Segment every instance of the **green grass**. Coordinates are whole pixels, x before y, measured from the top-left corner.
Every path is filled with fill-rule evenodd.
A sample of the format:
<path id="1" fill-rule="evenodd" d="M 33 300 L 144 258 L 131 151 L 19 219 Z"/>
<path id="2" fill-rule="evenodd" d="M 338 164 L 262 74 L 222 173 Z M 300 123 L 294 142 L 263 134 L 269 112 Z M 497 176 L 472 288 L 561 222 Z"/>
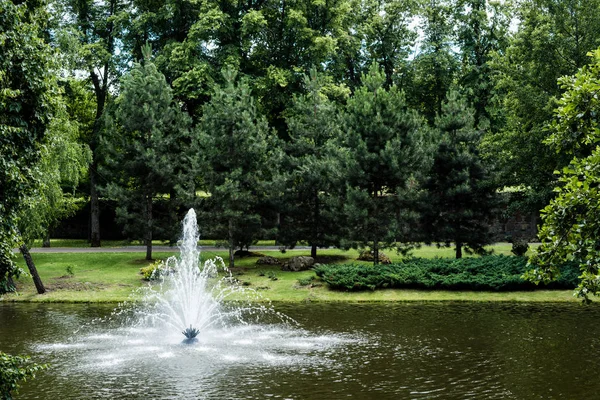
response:
<path id="1" fill-rule="evenodd" d="M 83 248 L 91 246 L 87 240 L 79 239 L 50 239 L 51 247 L 66 247 Z M 112 240 L 102 240 L 102 247 L 114 247 L 139 246 L 145 245 L 140 241 Z M 216 246 L 219 241 L 215 240 L 200 240 L 198 245 L 205 246 Z M 273 240 L 261 240 L 254 246 L 275 246 L 275 241 Z M 169 246 L 169 241 L 153 240 L 153 245 Z M 36 240 L 32 247 L 42 247 L 42 240 Z"/>
<path id="2" fill-rule="evenodd" d="M 143 281 L 138 269 L 150 263 L 143 259 L 144 253 L 117 253 L 32 253 L 42 279 L 49 292 L 43 295 L 37 295 L 30 277 L 21 277 L 18 281 L 18 294 L 5 295 L 2 300 L 7 301 L 52 302 L 118 302 L 131 300 L 130 295 L 147 282 Z M 266 299 L 279 302 L 329 301 L 333 302 L 430 301 L 505 301 L 550 302 L 579 301 L 572 296 L 572 291 L 552 291 L 508 292 L 503 293 L 489 292 L 425 291 L 417 290 L 382 290 L 354 293 L 329 290 L 327 286 L 317 279 L 307 286 L 300 286 L 298 281 L 315 275 L 313 271 L 295 272 L 282 272 L 278 266 L 256 266 L 256 257 L 236 259 L 236 267 L 232 272 L 239 281 L 263 294 Z M 330 263 L 344 263 L 353 262 L 369 264 L 355 260 L 358 255 L 356 250 L 344 251 L 333 249 L 319 250 L 319 262 Z M 453 249 L 438 249 L 434 246 L 424 246 L 414 252 L 417 257 L 445 257 L 453 255 Z M 278 258 L 283 261 L 297 255 L 309 255 L 309 250 L 283 252 L 275 251 L 264 251 L 260 253 Z M 203 260 L 218 256 L 227 261 L 227 251 L 203 251 Z M 496 254 L 510 254 L 510 243 L 493 246 Z M 176 252 L 165 253 L 155 252 L 153 257 L 165 259 Z M 390 251 L 386 252 L 392 260 L 398 260 L 400 256 Z M 68 267 L 75 273 L 71 276 L 67 273 Z M 24 268 L 23 262 L 19 257 L 18 264 Z M 276 276 L 277 280 L 270 279 L 269 275 Z"/>

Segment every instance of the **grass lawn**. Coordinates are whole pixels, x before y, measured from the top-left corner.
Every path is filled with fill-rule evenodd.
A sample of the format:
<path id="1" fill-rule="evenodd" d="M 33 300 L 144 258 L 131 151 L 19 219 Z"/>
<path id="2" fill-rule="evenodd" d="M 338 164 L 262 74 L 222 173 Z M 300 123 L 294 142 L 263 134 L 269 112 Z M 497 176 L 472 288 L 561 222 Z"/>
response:
<path id="1" fill-rule="evenodd" d="M 139 269 L 149 264 L 144 258 L 144 253 L 40 253 L 32 254 L 42 279 L 48 290 L 45 295 L 37 295 L 30 277 L 22 277 L 17 281 L 18 294 L 5 295 L 2 300 L 8 301 L 57 302 L 118 302 L 131 300 L 131 294 L 138 288 L 149 283 L 142 280 Z M 346 292 L 330 290 L 318 280 L 312 271 L 296 272 L 282 272 L 278 266 L 256 266 L 257 257 L 249 257 L 236 260 L 236 268 L 231 272 L 243 284 L 260 292 L 266 299 L 279 302 L 327 301 L 362 302 L 401 301 L 512 301 L 535 302 L 577 302 L 570 290 L 564 291 L 494 292 L 398 290 L 379 290 L 371 292 Z M 346 251 L 328 249 L 319 251 L 320 262 L 334 263 L 355 262 L 358 252 L 354 250 Z M 454 249 L 438 249 L 434 246 L 424 246 L 413 253 L 416 257 L 451 257 Z M 309 250 L 283 252 L 275 251 L 265 251 L 260 253 L 276 257 L 282 260 L 298 255 L 309 255 Z M 201 256 L 205 259 L 219 256 L 226 260 L 227 251 L 204 251 Z M 510 254 L 510 244 L 494 245 L 495 254 Z M 155 252 L 153 257 L 164 259 L 177 253 L 165 253 Z M 302 286 L 299 281 L 311 278 L 315 278 L 310 284 Z M 393 261 L 401 257 L 393 252 L 386 252 Z M 19 266 L 24 267 L 23 261 L 19 259 Z"/>

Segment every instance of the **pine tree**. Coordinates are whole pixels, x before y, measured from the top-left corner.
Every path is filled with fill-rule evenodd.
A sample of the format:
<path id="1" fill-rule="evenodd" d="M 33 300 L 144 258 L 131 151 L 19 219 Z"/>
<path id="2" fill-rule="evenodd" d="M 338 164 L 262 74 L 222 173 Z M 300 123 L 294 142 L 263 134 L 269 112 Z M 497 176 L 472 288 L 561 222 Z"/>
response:
<path id="1" fill-rule="evenodd" d="M 118 201 L 117 218 L 124 226 L 125 232 L 135 238 L 143 239 L 147 249 L 146 259 L 152 260 L 152 237 L 161 227 L 156 225 L 153 209 L 153 200 L 159 195 L 166 195 L 185 188 L 187 180 L 185 172 L 190 169 L 187 163 L 189 158 L 184 152 L 191 142 L 190 123 L 189 117 L 174 104 L 171 90 L 164 77 L 150 60 L 151 52 L 149 45 L 144 47 L 144 60 L 135 66 L 122 80 L 122 91 L 118 99 L 113 119 L 109 119 L 103 136 L 107 168 L 104 175 L 110 181 L 104 190 L 108 196 Z"/>
<path id="2" fill-rule="evenodd" d="M 236 72 L 231 67 L 222 71 L 225 82 L 224 87 L 217 87 L 210 102 L 203 107 L 203 115 L 198 136 L 199 153 L 201 157 L 204 172 L 202 178 L 209 196 L 203 199 L 205 214 L 203 228 L 212 236 L 226 239 L 229 252 L 229 267 L 235 267 L 234 252 L 236 248 L 247 248 L 259 238 L 265 236 L 266 230 L 261 212 L 270 209 L 268 202 L 271 195 L 279 195 L 278 189 L 273 183 L 274 174 L 280 162 L 280 151 L 274 134 L 269 127 L 265 118 L 259 114 L 246 81 L 242 80 L 236 84 Z"/>
<path id="3" fill-rule="evenodd" d="M 350 230 L 347 234 L 352 246 L 364 247 L 369 245 L 373 252 L 375 265 L 379 262 L 379 248 L 391 247 L 398 241 L 402 241 L 407 229 L 406 218 L 410 213 L 411 207 L 408 202 L 415 187 L 415 179 L 423 170 L 427 162 L 429 146 L 423 119 L 413 110 L 409 109 L 399 88 L 395 86 L 385 89 L 385 77 L 377 65 L 373 63 L 368 74 L 364 76 L 362 85 L 348 102 L 346 109 L 346 121 L 347 135 L 344 139 L 344 144 L 352 155 L 346 170 L 348 185 L 344 208 L 348 218 Z"/>
<path id="4" fill-rule="evenodd" d="M 324 247 L 339 244 L 339 224 L 340 220 L 338 195 L 340 186 L 343 182 L 340 169 L 339 150 L 336 144 L 341 135 L 340 111 L 321 91 L 325 82 L 325 76 L 319 75 L 314 67 L 310 72 L 310 76 L 305 76 L 306 95 L 294 97 L 294 104 L 286 120 L 289 130 L 290 141 L 286 145 L 287 149 L 285 160 L 287 174 L 286 179 L 286 191 L 282 202 L 283 210 L 280 220 L 280 228 L 277 241 L 292 248 L 298 241 L 305 240 L 311 247 L 311 257 L 317 257 L 317 247 Z"/>
<path id="5" fill-rule="evenodd" d="M 442 107 L 442 114 L 436 118 L 436 127 L 439 132 L 441 139 L 436 151 L 431 171 L 423 186 L 426 191 L 426 198 L 421 202 L 425 207 L 422 223 L 429 241 L 449 246 L 454 242 L 456 250 L 456 258 L 461 258 L 463 246 L 469 252 L 483 253 L 485 245 L 491 244 L 489 225 L 496 202 L 495 189 L 491 184 L 489 173 L 479 155 L 478 147 L 482 133 L 474 127 L 474 110 L 468 107 L 466 100 L 455 91 L 451 91 Z"/>

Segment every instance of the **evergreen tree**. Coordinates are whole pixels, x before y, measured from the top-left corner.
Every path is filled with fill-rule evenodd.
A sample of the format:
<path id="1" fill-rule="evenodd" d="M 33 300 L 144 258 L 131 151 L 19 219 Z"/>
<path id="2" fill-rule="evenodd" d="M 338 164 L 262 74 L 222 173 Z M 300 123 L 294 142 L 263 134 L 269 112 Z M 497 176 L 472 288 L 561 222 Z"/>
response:
<path id="1" fill-rule="evenodd" d="M 429 145 L 424 129 L 424 122 L 417 112 L 408 108 L 403 95 L 397 86 L 393 85 L 388 89 L 385 88 L 385 76 L 376 64 L 372 64 L 368 74 L 364 75 L 362 85 L 348 102 L 346 109 L 346 124 L 347 134 L 343 139 L 343 144 L 352 153 L 345 172 L 347 176 L 347 195 L 344 208 L 348 218 L 349 228 L 347 235 L 351 245 L 361 247 L 370 246 L 374 254 L 374 264 L 379 263 L 379 249 L 393 246 L 395 242 L 404 240 L 407 232 L 406 217 L 412 207 L 407 203 L 415 189 L 415 178 L 423 171 L 428 159 Z"/>
<path id="2" fill-rule="evenodd" d="M 422 202 L 425 206 L 422 223 L 429 241 L 448 246 L 455 244 L 456 258 L 461 258 L 463 246 L 468 252 L 484 253 L 484 246 L 491 243 L 489 228 L 495 204 L 495 188 L 490 184 L 488 171 L 479 154 L 478 148 L 481 138 L 481 132 L 474 127 L 474 111 L 468 107 L 466 100 L 458 95 L 457 91 L 450 91 L 447 100 L 442 106 L 442 114 L 436 118 L 436 127 L 442 139 L 435 152 L 432 168 L 423 186 L 426 191 L 426 198 Z"/>
<path id="3" fill-rule="evenodd" d="M 114 119 L 108 119 L 103 138 L 103 144 L 106 154 L 106 170 L 105 177 L 110 181 L 105 188 L 107 196 L 118 200 L 117 217 L 124 226 L 125 232 L 135 238 L 143 239 L 147 249 L 146 259 L 152 260 L 152 240 L 155 233 L 163 227 L 157 226 L 153 209 L 153 200 L 159 195 L 165 195 L 186 189 L 189 154 L 184 150 L 190 148 L 191 139 L 189 117 L 173 103 L 172 92 L 164 77 L 150 60 L 151 52 L 149 45 L 144 47 L 144 60 L 135 66 L 122 80 L 122 91 L 117 101 Z"/>
<path id="4" fill-rule="evenodd" d="M 339 228 L 340 216 L 338 211 L 339 187 L 343 180 L 341 174 L 337 144 L 341 135 L 339 111 L 321 92 L 326 79 L 313 68 L 310 72 L 310 76 L 305 76 L 305 83 L 308 93 L 294 98 L 294 106 L 288 113 L 287 122 L 290 140 L 286 145 L 285 169 L 287 174 L 285 195 L 282 202 L 284 209 L 280 219 L 280 228 L 277 241 L 292 248 L 299 241 L 306 240 L 311 247 L 311 257 L 317 257 L 317 247 L 325 247 L 339 243 Z"/>
<path id="5" fill-rule="evenodd" d="M 237 73 L 231 67 L 222 71 L 226 86 L 216 88 L 211 100 L 203 108 L 203 115 L 198 136 L 199 153 L 204 171 L 202 178 L 209 196 L 203 199 L 205 213 L 203 226 L 210 235 L 220 238 L 226 238 L 229 254 L 229 267 L 235 267 L 234 252 L 236 248 L 248 247 L 261 237 L 265 237 L 266 230 L 261 213 L 270 208 L 267 203 L 272 195 L 279 196 L 279 191 L 273 183 L 274 174 L 280 163 L 280 151 L 274 134 L 270 129 L 265 118 L 258 113 L 247 82 L 243 80 L 236 84 L 235 80 Z"/>

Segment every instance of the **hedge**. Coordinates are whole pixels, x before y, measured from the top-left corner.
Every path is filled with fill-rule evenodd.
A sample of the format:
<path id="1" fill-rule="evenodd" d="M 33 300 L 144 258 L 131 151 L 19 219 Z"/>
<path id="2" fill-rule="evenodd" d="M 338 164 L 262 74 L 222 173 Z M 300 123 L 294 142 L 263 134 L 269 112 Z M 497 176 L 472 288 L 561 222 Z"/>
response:
<path id="1" fill-rule="evenodd" d="M 523 279 L 522 274 L 530 268 L 527 264 L 527 259 L 523 257 L 507 256 L 498 255 L 474 258 L 450 259 L 438 258 L 434 259 L 410 258 L 398 263 L 387 265 L 364 265 L 354 264 L 332 265 L 320 265 L 314 269 L 317 275 L 333 289 L 354 291 L 367 290 L 374 290 L 380 288 L 399 288 L 422 289 L 486 291 L 516 291 L 540 289 L 573 289 L 578 285 L 580 272 L 577 264 L 573 263 L 566 264 L 560 268 L 561 274 L 558 280 L 545 285 L 536 285 Z"/>

